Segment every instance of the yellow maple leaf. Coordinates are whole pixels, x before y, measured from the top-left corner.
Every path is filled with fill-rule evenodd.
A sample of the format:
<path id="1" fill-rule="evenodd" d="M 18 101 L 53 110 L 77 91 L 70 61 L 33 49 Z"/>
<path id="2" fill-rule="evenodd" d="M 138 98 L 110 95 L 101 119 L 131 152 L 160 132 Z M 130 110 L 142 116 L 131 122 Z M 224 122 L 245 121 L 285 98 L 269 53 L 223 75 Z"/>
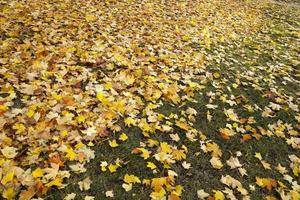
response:
<path id="1" fill-rule="evenodd" d="M 145 158 L 143 159 L 147 159 L 151 156 L 150 155 L 151 152 L 144 148 L 134 148 L 132 151 L 132 153 L 138 154 L 136 153 L 141 153 L 141 157 Z"/>
<path id="2" fill-rule="evenodd" d="M 126 85 L 132 85 L 135 81 L 135 77 L 130 75 L 126 75 L 124 79 L 122 80 L 124 81 Z"/>
<path id="3" fill-rule="evenodd" d="M 83 115 L 79 115 L 76 119 L 78 123 L 86 122 L 85 121 L 85 117 Z"/>
<path id="4" fill-rule="evenodd" d="M 179 161 L 185 159 L 186 157 L 186 153 L 185 155 L 184 150 L 179 150 L 175 149 L 177 150 L 173 150 L 172 154 L 175 160 Z"/>
<path id="5" fill-rule="evenodd" d="M 175 188 L 176 189 L 172 191 L 172 193 L 178 196 L 181 196 L 183 190 L 184 190 L 183 186 L 179 185 L 176 185 Z"/>
<path id="6" fill-rule="evenodd" d="M 111 107 L 110 107 L 111 109 L 116 111 L 122 114 L 124 114 L 126 112 L 125 103 L 126 102 L 122 101 L 118 100 L 118 101 L 112 103 Z"/>
<path id="7" fill-rule="evenodd" d="M 176 122 L 176 126 L 177 126 L 182 129 L 188 131 L 191 127 L 185 122 L 177 120 Z"/>
<path id="8" fill-rule="evenodd" d="M 150 126 L 149 122 L 148 124 L 145 118 L 142 118 L 139 123 L 139 125 L 138 125 L 141 130 L 143 131 L 142 133 L 145 137 L 149 137 L 149 133 L 153 132 L 156 130 L 151 126 Z"/>
<path id="9" fill-rule="evenodd" d="M 119 145 L 116 141 L 115 139 L 111 140 L 108 141 L 110 146 L 113 148 L 120 146 Z"/>
<path id="10" fill-rule="evenodd" d="M 153 101 L 157 100 L 158 99 L 162 96 L 162 92 L 160 90 L 156 89 L 155 88 L 154 92 L 153 92 L 150 100 Z"/>
<path id="11" fill-rule="evenodd" d="M 214 196 L 215 200 L 223 200 L 224 199 L 224 195 L 221 191 L 217 190 L 217 192 L 216 190 Z"/>
<path id="12" fill-rule="evenodd" d="M 32 175 L 34 178 L 38 178 L 43 176 L 44 172 L 44 170 L 40 168 L 36 168 L 32 173 Z"/>
<path id="13" fill-rule="evenodd" d="M 127 63 L 127 61 L 126 57 L 125 57 L 122 55 L 118 53 L 114 53 L 113 56 L 116 61 L 124 65 L 128 64 Z"/>
<path id="14" fill-rule="evenodd" d="M 99 93 L 98 92 L 96 96 L 97 98 L 100 102 L 101 102 L 103 106 L 106 106 L 110 104 L 110 101 L 105 97 L 104 93 L 100 92 Z"/>
<path id="15" fill-rule="evenodd" d="M 6 159 L 2 158 L 0 158 L 0 168 L 6 161 Z"/>
<path id="16" fill-rule="evenodd" d="M 299 170 L 300 166 L 296 166 L 296 165 L 293 167 L 293 171 L 294 175 L 298 177 L 299 175 Z"/>
<path id="17" fill-rule="evenodd" d="M 76 149 L 80 149 L 84 147 L 86 147 L 84 146 L 86 145 L 81 142 L 80 142 L 76 144 L 75 147 Z"/>
<path id="18" fill-rule="evenodd" d="M 34 110 L 30 109 L 26 112 L 26 114 L 28 117 L 32 117 L 35 113 Z"/>
<path id="19" fill-rule="evenodd" d="M 147 162 L 147 167 L 151 169 L 152 170 L 156 169 L 158 167 L 152 162 Z"/>
<path id="20" fill-rule="evenodd" d="M 212 143 L 208 143 L 206 146 L 207 151 L 212 152 L 211 155 L 215 157 L 220 157 L 222 156 L 222 152 L 219 147 L 218 144 L 217 144 L 213 142 Z"/>
<path id="21" fill-rule="evenodd" d="M 160 190 L 163 186 L 167 184 L 167 180 L 166 177 L 160 177 L 158 178 L 153 178 L 151 181 L 151 187 L 156 191 L 160 191 Z"/>
<path id="22" fill-rule="evenodd" d="M 67 153 L 65 157 L 69 159 L 70 161 L 75 160 L 76 154 L 72 148 L 70 147 L 68 147 L 66 151 Z"/>
<path id="23" fill-rule="evenodd" d="M 299 200 L 300 198 L 300 193 L 298 191 L 294 190 L 293 189 L 290 193 L 290 194 L 292 198 L 292 200 Z"/>
<path id="24" fill-rule="evenodd" d="M 62 130 L 64 131 L 60 131 L 62 132 L 60 133 L 62 137 L 64 137 L 68 135 L 68 131 L 66 130 Z"/>
<path id="25" fill-rule="evenodd" d="M 161 187 L 161 188 L 158 189 L 160 190 L 156 190 L 150 194 L 151 198 L 154 199 L 160 199 L 166 195 L 166 193 L 165 189 Z"/>
<path id="26" fill-rule="evenodd" d="M 128 137 L 125 133 L 122 133 L 119 138 L 119 140 L 124 141 L 125 141 L 129 138 Z"/>
<path id="27" fill-rule="evenodd" d="M 155 56 L 152 55 L 147 59 L 151 62 L 156 62 L 157 60 Z"/>
<path id="28" fill-rule="evenodd" d="M 171 153 L 172 152 L 172 148 L 171 147 L 168 143 L 164 142 L 161 142 L 160 145 L 161 151 L 167 153 Z"/>
<path id="29" fill-rule="evenodd" d="M 255 152 L 255 157 L 259 159 L 259 160 L 263 160 L 262 159 L 261 153 Z"/>
<path id="30" fill-rule="evenodd" d="M 143 179 L 142 183 L 148 186 L 149 185 L 151 184 L 151 180 L 149 179 Z"/>
<path id="31" fill-rule="evenodd" d="M 136 176 L 134 175 L 125 174 L 124 179 L 123 179 L 125 183 L 129 184 L 132 183 L 141 183 L 140 179 Z"/>
<path id="32" fill-rule="evenodd" d="M 279 181 L 278 182 L 279 187 L 283 188 L 287 188 L 286 187 L 283 182 Z"/>
<path id="33" fill-rule="evenodd" d="M 86 21 L 91 22 L 98 20 L 97 19 L 97 17 L 95 15 L 91 14 L 87 14 L 85 17 Z"/>
<path id="34" fill-rule="evenodd" d="M 149 139 L 147 140 L 148 144 L 149 147 L 157 146 L 159 143 L 157 140 Z"/>
<path id="35" fill-rule="evenodd" d="M 12 181 L 14 177 L 14 173 L 15 175 L 14 171 L 12 171 L 10 172 L 3 177 L 1 181 L 1 182 L 3 185 L 7 184 L 7 183 Z"/>
<path id="36" fill-rule="evenodd" d="M 124 122 L 126 126 L 131 127 L 133 125 L 135 125 L 135 120 L 133 119 L 134 118 L 128 117 L 124 119 Z"/>
<path id="37" fill-rule="evenodd" d="M 117 171 L 117 168 L 119 168 L 119 165 L 115 164 L 110 164 L 108 167 L 109 171 L 112 173 Z"/>
<path id="38" fill-rule="evenodd" d="M 61 178 L 55 178 L 55 179 L 45 185 L 45 186 L 50 187 L 55 186 L 59 187 L 63 186 Z"/>
<path id="39" fill-rule="evenodd" d="M 94 143 L 90 141 L 87 145 L 87 146 L 92 147 L 94 146 Z"/>
<path id="40" fill-rule="evenodd" d="M 6 189 L 5 189 L 2 194 L 2 197 L 9 200 L 13 199 L 15 195 L 15 192 L 13 188 L 11 187 Z"/>
<path id="41" fill-rule="evenodd" d="M 112 87 L 112 83 L 110 82 L 106 82 L 104 85 L 104 89 L 106 90 L 110 90 Z"/>
<path id="42" fill-rule="evenodd" d="M 182 38 L 183 41 L 186 42 L 190 40 L 190 39 L 189 35 L 184 35 Z"/>
<path id="43" fill-rule="evenodd" d="M 57 94 L 58 93 L 53 93 L 52 96 L 56 101 L 58 101 L 62 100 L 62 96 Z"/>
<path id="44" fill-rule="evenodd" d="M 5 105 L 0 105 L 0 111 L 4 111 L 8 110 L 8 107 Z"/>
<path id="45" fill-rule="evenodd" d="M 26 129 L 24 125 L 25 124 L 20 123 L 16 123 L 15 125 L 14 123 L 13 129 L 18 131 L 15 132 L 18 134 L 24 132 Z"/>

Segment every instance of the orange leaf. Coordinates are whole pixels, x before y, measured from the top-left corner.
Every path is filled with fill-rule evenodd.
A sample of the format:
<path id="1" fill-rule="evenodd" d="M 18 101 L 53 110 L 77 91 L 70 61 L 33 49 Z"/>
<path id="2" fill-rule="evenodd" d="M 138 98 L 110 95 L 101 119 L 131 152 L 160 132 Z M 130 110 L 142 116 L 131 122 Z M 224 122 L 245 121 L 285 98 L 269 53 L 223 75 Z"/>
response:
<path id="1" fill-rule="evenodd" d="M 256 184 L 263 188 L 268 188 L 266 189 L 271 190 L 272 188 L 277 186 L 277 184 L 276 180 L 269 178 L 260 178 L 256 177 Z"/>
<path id="2" fill-rule="evenodd" d="M 35 186 L 36 190 L 36 194 L 39 196 L 41 196 L 45 194 L 46 194 L 47 190 L 48 190 L 48 187 L 47 189 L 41 181 L 38 181 Z"/>
<path id="3" fill-rule="evenodd" d="M 61 160 L 59 155 L 57 154 L 54 155 L 47 160 L 51 163 L 54 163 L 60 166 L 61 167 L 62 167 L 64 166 L 64 162 Z"/>
<path id="4" fill-rule="evenodd" d="M 242 136 L 244 137 L 241 139 L 241 142 L 245 142 L 251 139 L 252 138 L 250 134 L 246 134 Z"/>
<path id="5" fill-rule="evenodd" d="M 225 140 L 229 140 L 230 139 L 232 132 L 231 134 L 232 131 L 230 129 L 226 128 L 222 128 L 218 131 L 221 131 L 219 132 L 221 137 Z"/>
<path id="6" fill-rule="evenodd" d="M 182 199 L 178 196 L 174 194 L 172 194 L 168 196 L 168 200 L 179 200 Z"/>
<path id="7" fill-rule="evenodd" d="M 216 199 L 212 196 L 210 196 L 206 199 L 209 200 L 214 200 Z"/>
<path id="8" fill-rule="evenodd" d="M 63 100 L 64 104 L 69 105 L 67 106 L 71 106 L 75 103 L 73 97 L 66 96 L 62 98 L 64 99 Z"/>
<path id="9" fill-rule="evenodd" d="M 228 140 L 230 139 L 230 136 L 225 132 L 220 131 L 220 136 L 223 138 L 221 139 Z"/>
<path id="10" fill-rule="evenodd" d="M 32 187 L 28 190 L 22 190 L 21 194 L 20 192 L 19 200 L 29 200 L 34 196 L 36 192 L 34 188 L 35 187 Z"/>

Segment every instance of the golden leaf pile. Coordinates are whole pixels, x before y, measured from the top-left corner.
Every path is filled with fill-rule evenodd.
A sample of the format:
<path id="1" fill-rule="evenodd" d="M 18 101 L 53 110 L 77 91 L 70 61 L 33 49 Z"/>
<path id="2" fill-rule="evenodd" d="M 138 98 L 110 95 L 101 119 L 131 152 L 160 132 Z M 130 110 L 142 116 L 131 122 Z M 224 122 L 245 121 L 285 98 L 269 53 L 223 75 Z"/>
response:
<path id="1" fill-rule="evenodd" d="M 207 123 L 214 123 L 216 111 L 220 111 L 227 124 L 218 131 L 221 140 L 227 141 L 239 136 L 242 143 L 263 137 L 276 137 L 284 139 L 292 148 L 299 150 L 299 127 L 280 120 L 268 124 L 268 128 L 258 126 L 254 117 L 246 117 L 237 111 L 238 107 L 249 113 L 260 112 L 262 117 L 271 118 L 281 111 L 290 110 L 294 111 L 295 121 L 300 122 L 298 100 L 284 93 L 272 84 L 276 79 L 270 73 L 276 76 L 285 76 L 285 83 L 290 81 L 291 68 L 283 66 L 271 67 L 265 71 L 259 68 L 248 69 L 234 75 L 234 80 L 229 84 L 223 73 L 210 66 L 214 62 L 226 62 L 224 52 L 215 57 L 208 53 L 213 46 L 226 42 L 235 42 L 262 29 L 267 24 L 263 19 L 263 11 L 267 6 L 267 2 L 254 0 L 245 2 L 229 0 L 162 1 L 156 0 L 89 1 L 77 0 L 73 1 L 51 0 L 12 1 L 4 0 L 0 6 L 0 21 L 1 27 L 0 58 L 0 191 L 4 199 L 28 199 L 45 196 L 51 188 L 65 188 L 71 175 L 85 173 L 87 164 L 96 157 L 93 147 L 102 141 L 106 143 L 112 148 L 117 148 L 128 140 L 130 133 L 125 131 L 123 127 L 138 127 L 144 138 L 140 145 L 132 149 L 132 154 L 140 157 L 145 161 L 145 165 L 156 177 L 139 177 L 131 171 L 121 177 L 123 190 L 130 192 L 135 185 L 151 188 L 151 199 L 180 199 L 184 190 L 178 181 L 178 175 L 174 167 L 179 165 L 188 171 L 194 167 L 188 160 L 189 150 L 182 140 L 197 143 L 200 151 L 209 156 L 209 165 L 218 171 L 222 170 L 227 165 L 233 170 L 237 170 L 242 177 L 249 175 L 238 158 L 242 156 L 239 151 L 226 162 L 220 145 L 195 126 L 200 114 Z M 299 155 L 289 155 L 291 174 L 281 167 L 277 167 L 287 183 L 267 177 L 258 177 L 249 188 L 255 190 L 255 185 L 268 190 L 276 189 L 282 197 L 287 196 L 295 199 L 299 197 L 299 186 L 295 177 L 299 177 L 300 166 Z M 227 186 L 224 190 L 213 190 L 210 194 L 199 188 L 198 198 L 221 199 L 234 198 L 233 189 L 247 200 L 250 192 L 235 178 L 229 175 L 224 175 L 220 182 Z M 262 106 L 251 102 L 244 96 L 234 96 L 230 91 L 250 86 L 263 93 L 264 97 L 270 99 L 270 104 Z M 127 160 L 118 158 L 99 161 L 99 173 L 117 173 L 120 168 L 125 167 Z M 201 95 L 209 100 L 201 111 L 186 105 L 197 102 L 197 95 Z M 92 190 L 92 180 L 87 176 L 78 183 L 78 188 L 82 191 Z M 167 104 L 175 107 L 177 112 L 167 114 L 157 110 Z M 265 169 L 276 168 L 268 163 L 260 156 L 256 156 Z M 155 137 L 160 132 L 170 138 L 166 141 L 161 141 Z M 258 78 L 252 74 L 260 74 L 259 70 L 269 74 Z M 64 199 L 74 199 L 76 194 L 71 192 Z M 114 197 L 113 190 L 108 190 L 105 197 Z M 215 105 L 220 101 L 226 106 Z M 269 84 L 268 90 L 264 90 L 265 84 Z M 118 137 L 106 139 L 113 134 Z M 95 199 L 92 195 L 84 199 Z M 257 46 L 257 52 L 262 47 Z"/>

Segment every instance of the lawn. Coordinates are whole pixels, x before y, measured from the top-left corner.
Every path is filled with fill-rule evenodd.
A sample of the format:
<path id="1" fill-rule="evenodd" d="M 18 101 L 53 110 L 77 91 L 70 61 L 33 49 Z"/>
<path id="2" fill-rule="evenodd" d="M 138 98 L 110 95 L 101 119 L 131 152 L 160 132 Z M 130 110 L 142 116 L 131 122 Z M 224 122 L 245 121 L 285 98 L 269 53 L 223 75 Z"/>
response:
<path id="1" fill-rule="evenodd" d="M 300 97 L 300 8 L 296 1 L 276 2 L 249 0 L 245 1 L 225 0 L 166 1 L 160 0 L 127 0 L 85 1 L 79 0 L 11 1 L 5 0 L 0 3 L 0 179 L 0 190 L 3 199 L 39 200 L 78 199 L 90 200 L 111 199 L 154 199 L 158 200 L 201 199 L 216 200 L 233 199 L 300 200 L 300 115 L 299 111 Z"/>

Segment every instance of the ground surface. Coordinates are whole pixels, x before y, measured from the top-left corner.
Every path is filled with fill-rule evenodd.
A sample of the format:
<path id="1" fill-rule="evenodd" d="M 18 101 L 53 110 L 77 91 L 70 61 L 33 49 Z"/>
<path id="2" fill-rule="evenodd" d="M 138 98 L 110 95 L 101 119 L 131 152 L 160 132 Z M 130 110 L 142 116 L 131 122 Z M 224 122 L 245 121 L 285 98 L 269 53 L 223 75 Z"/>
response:
<path id="1" fill-rule="evenodd" d="M 0 87 L 0 190 L 4 199 L 113 199 L 219 199 L 300 199 L 300 136 L 299 91 L 300 75 L 300 11 L 297 3 L 278 3 L 263 1 L 230 1 L 226 0 L 172 1 L 86 1 L 34 0 L 24 3 L 17 1 L 0 1 Z"/>

